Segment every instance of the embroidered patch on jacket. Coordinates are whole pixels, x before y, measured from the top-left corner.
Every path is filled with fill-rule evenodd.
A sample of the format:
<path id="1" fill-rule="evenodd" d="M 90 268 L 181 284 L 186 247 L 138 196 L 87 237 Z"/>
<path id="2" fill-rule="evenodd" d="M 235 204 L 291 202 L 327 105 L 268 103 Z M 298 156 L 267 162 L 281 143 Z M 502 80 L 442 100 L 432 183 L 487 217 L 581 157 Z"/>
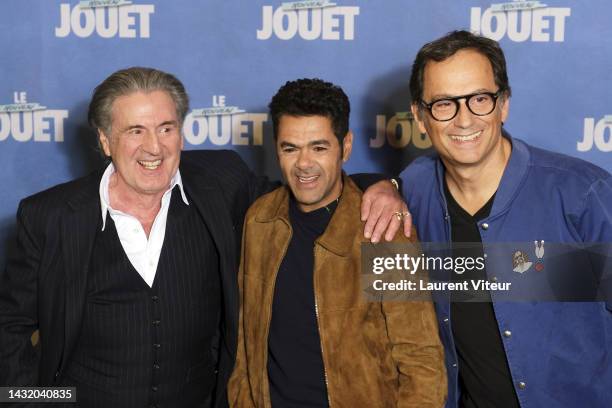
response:
<path id="1" fill-rule="evenodd" d="M 543 261 L 544 253 L 544 240 L 536 241 L 538 240 L 534 241 L 535 245 L 535 253 L 537 258 L 536 262 L 535 269 L 538 273 L 545 269 L 544 268 L 544 259 Z"/>
<path id="2" fill-rule="evenodd" d="M 514 252 L 512 259 L 513 265 L 513 271 L 521 274 L 527 271 L 532 266 L 532 262 L 530 262 L 527 253 L 523 251 L 518 250 Z"/>

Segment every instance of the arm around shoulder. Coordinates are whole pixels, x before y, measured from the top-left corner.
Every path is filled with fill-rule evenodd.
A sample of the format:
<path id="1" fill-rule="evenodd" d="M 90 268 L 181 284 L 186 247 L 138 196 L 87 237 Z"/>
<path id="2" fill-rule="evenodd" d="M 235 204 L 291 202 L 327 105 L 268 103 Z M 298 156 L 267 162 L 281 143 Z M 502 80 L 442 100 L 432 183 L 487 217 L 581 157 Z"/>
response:
<path id="1" fill-rule="evenodd" d="M 277 181 L 271 181 L 265 176 L 258 176 L 252 171 L 238 153 L 232 150 L 190 150 L 182 152 L 181 160 L 192 166 L 199 167 L 201 171 L 211 175 L 218 180 L 221 185 L 228 193 L 243 194 L 247 193 L 249 206 L 260 196 L 282 185 Z"/>

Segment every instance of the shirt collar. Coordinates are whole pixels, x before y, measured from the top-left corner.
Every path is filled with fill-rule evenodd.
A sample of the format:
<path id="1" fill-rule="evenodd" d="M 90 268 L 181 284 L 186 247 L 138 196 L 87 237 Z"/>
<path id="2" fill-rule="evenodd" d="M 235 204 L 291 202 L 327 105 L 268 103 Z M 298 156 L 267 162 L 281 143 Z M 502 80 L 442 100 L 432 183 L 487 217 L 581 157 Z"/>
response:
<path id="1" fill-rule="evenodd" d="M 110 204 L 109 191 L 109 184 L 111 176 L 116 171 L 112 161 L 106 168 L 102 176 L 100 183 L 99 192 L 101 208 L 102 224 L 102 231 L 105 227 L 107 213 L 110 212 L 116 214 L 124 214 L 123 212 L 113 209 Z M 177 171 L 171 180 L 169 189 L 164 193 L 164 197 L 168 196 L 174 187 L 178 185 L 183 202 L 187 205 L 189 205 L 183 186 L 180 170 L 177 169 Z"/>

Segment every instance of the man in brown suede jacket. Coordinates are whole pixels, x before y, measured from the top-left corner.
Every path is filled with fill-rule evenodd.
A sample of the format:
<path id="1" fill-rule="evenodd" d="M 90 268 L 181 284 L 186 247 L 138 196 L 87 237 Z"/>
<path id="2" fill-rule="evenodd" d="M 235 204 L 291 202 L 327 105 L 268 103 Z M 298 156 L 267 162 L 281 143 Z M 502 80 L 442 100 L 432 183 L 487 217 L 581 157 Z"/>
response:
<path id="1" fill-rule="evenodd" d="M 237 362 L 228 387 L 229 404 L 234 407 L 440 407 L 445 403 L 447 387 L 443 353 L 431 302 L 369 302 L 364 295 L 361 278 L 361 237 L 360 206 L 362 192 L 342 172 L 342 163 L 348 159 L 352 148 L 352 133 L 347 129 L 350 109 L 348 98 L 338 86 L 316 79 L 302 79 L 286 83 L 273 98 L 270 106 L 280 167 L 287 185 L 259 198 L 248 211 L 244 228 L 239 279 L 241 302 Z M 414 231 L 410 240 L 398 235 L 396 242 L 416 242 Z"/>

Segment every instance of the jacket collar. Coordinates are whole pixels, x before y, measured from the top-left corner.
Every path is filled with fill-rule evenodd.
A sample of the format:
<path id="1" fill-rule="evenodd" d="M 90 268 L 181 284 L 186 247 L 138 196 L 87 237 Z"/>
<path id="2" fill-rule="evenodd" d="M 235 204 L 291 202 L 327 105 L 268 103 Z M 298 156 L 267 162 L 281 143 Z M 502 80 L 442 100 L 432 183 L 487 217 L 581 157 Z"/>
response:
<path id="1" fill-rule="evenodd" d="M 362 193 L 349 177 L 343 174 L 343 190 L 339 200 L 338 205 L 324 233 L 315 241 L 328 250 L 340 256 L 349 256 L 353 242 L 353 233 L 355 224 L 362 225 L 360 218 L 360 206 Z M 261 208 L 255 216 L 255 222 L 267 223 L 280 220 L 290 226 L 289 215 L 289 187 L 283 186 L 274 194 L 270 204 Z"/>
<path id="2" fill-rule="evenodd" d="M 287 185 L 284 185 L 271 193 L 270 192 L 271 202 L 267 205 L 261 207 L 255 216 L 255 221 L 258 222 L 265 223 L 272 222 L 276 220 L 281 220 L 290 225 L 288 213 L 289 213 L 289 189 Z"/>
<path id="3" fill-rule="evenodd" d="M 529 170 L 530 159 L 530 153 L 527 144 L 519 139 L 513 138 L 508 134 L 504 132 L 503 137 L 507 138 L 512 147 L 511 155 L 504 171 L 497 190 L 490 214 L 486 219 L 491 219 L 504 212 L 509 208 L 514 198 L 525 180 Z M 439 156 L 436 165 L 436 174 L 440 196 L 447 209 L 444 191 L 444 166 Z"/>
<path id="4" fill-rule="evenodd" d="M 208 228 L 219 253 L 232 253 L 233 249 L 233 225 L 229 215 L 228 206 L 224 196 L 223 191 L 218 181 L 202 168 L 196 167 L 182 162 L 180 168 L 185 190 L 190 201 L 194 203 Z M 222 268 L 227 265 L 223 263 Z"/>
<path id="5" fill-rule="evenodd" d="M 104 169 L 100 169 L 77 181 L 77 184 L 74 189 L 74 193 L 67 199 L 67 204 L 73 211 L 77 212 L 86 207 L 98 204 L 99 208 L 99 198 L 98 191 L 99 185 Z"/>

